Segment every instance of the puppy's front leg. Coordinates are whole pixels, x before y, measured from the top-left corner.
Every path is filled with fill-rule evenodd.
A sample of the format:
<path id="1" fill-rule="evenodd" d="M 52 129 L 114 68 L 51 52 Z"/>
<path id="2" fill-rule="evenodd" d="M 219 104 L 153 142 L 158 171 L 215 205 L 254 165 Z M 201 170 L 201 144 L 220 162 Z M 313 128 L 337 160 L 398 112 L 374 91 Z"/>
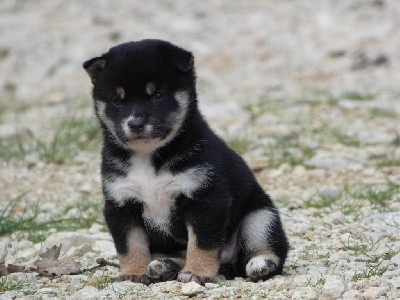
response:
<path id="1" fill-rule="evenodd" d="M 220 265 L 219 258 L 219 248 L 211 249 L 202 249 L 198 244 L 198 239 L 196 234 L 191 226 L 188 226 L 188 241 L 186 261 L 185 265 L 182 271 L 179 273 L 178 278 L 179 281 L 184 282 L 194 281 L 198 283 L 203 285 L 207 282 L 212 282 L 217 274 Z"/>
<path id="2" fill-rule="evenodd" d="M 150 284 L 150 279 L 148 275 L 147 267 L 151 261 L 151 257 L 148 238 L 146 233 L 142 227 L 132 227 L 128 232 L 126 239 L 127 245 L 127 252 L 119 256 L 121 272 L 120 278 L 123 280 L 130 280 L 141 283 L 146 284 Z"/>

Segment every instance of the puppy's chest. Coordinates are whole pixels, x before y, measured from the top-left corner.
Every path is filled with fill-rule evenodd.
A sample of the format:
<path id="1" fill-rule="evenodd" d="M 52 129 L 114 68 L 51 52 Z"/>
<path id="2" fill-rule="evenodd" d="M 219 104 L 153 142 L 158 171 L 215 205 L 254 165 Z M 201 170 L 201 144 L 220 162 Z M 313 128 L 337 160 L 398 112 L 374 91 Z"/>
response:
<path id="1" fill-rule="evenodd" d="M 126 176 L 120 176 L 105 180 L 105 186 L 107 190 L 116 201 L 122 206 L 128 201 L 136 201 L 143 204 L 143 217 L 149 225 L 163 231 L 169 231 L 169 220 L 171 213 L 175 206 L 175 202 L 177 197 L 182 194 L 190 198 L 196 190 L 207 183 L 209 169 L 205 166 L 195 166 L 179 173 L 173 173 L 166 169 L 162 169 L 157 172 L 147 156 L 141 156 L 137 155 L 132 158 L 126 171 Z"/>

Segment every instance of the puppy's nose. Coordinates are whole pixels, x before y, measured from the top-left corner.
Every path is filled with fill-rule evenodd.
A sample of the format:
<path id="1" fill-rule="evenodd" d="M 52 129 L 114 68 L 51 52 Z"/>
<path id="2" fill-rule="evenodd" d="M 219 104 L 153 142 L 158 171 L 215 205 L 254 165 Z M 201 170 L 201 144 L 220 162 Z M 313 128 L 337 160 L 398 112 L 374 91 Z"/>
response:
<path id="1" fill-rule="evenodd" d="M 136 117 L 129 121 L 128 120 L 128 125 L 131 130 L 135 131 L 139 131 L 143 129 L 145 125 L 145 121 L 144 118 L 140 117 Z"/>

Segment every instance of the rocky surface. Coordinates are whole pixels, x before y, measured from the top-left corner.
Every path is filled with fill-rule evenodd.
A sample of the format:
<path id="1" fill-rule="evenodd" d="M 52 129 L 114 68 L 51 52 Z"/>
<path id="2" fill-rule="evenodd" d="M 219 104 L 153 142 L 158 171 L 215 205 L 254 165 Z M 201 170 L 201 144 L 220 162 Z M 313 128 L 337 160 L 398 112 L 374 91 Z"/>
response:
<path id="1" fill-rule="evenodd" d="M 196 57 L 199 96 L 202 109 L 213 128 L 243 155 L 256 174 L 259 181 L 277 203 L 291 243 L 291 249 L 283 274 L 264 282 L 253 283 L 241 278 L 201 286 L 171 282 L 153 284 L 148 287 L 130 282 L 116 282 L 117 269 L 109 266 L 79 275 L 63 275 L 58 278 L 43 277 L 36 273 L 14 273 L 0 278 L 0 299 L 186 299 L 190 298 L 233 299 L 400 299 L 400 88 L 400 37 L 397 33 L 400 25 L 400 2 L 387 0 L 211 1 L 117 1 L 103 0 L 92 2 L 48 0 L 31 1 L 3 0 L 0 4 L 0 236 L 0 263 L 33 266 L 47 248 L 62 244 L 60 258 L 73 258 L 85 268 L 95 265 L 98 257 L 115 260 L 115 250 L 101 215 L 102 199 L 99 182 L 99 134 L 89 101 L 90 83 L 80 66 L 84 60 L 102 53 L 116 43 L 150 37 L 167 39 L 192 50 Z"/>

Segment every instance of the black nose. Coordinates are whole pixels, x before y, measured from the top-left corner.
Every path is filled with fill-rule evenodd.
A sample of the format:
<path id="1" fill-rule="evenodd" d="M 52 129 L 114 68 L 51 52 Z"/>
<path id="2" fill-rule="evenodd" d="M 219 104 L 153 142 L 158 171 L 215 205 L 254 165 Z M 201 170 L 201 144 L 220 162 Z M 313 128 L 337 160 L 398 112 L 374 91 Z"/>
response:
<path id="1" fill-rule="evenodd" d="M 131 130 L 135 131 L 142 130 L 144 128 L 145 124 L 145 122 L 144 118 L 140 117 L 135 117 L 135 118 L 129 121 L 128 120 L 128 125 Z"/>

